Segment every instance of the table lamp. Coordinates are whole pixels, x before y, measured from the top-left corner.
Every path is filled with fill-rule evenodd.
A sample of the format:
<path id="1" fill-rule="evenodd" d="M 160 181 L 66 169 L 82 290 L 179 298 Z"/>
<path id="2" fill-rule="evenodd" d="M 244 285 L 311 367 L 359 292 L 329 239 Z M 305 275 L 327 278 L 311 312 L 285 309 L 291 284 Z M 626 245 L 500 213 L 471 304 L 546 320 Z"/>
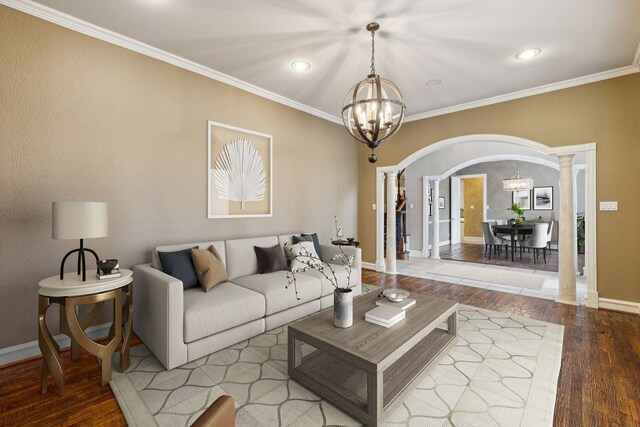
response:
<path id="1" fill-rule="evenodd" d="M 107 203 L 103 202 L 52 202 L 52 239 L 80 239 L 80 247 L 70 251 L 64 256 L 60 268 L 60 280 L 64 279 L 64 266 L 67 259 L 73 253 L 78 252 L 77 271 L 78 276 L 82 271 L 82 281 L 86 281 L 86 271 L 85 252 L 89 252 L 95 256 L 96 262 L 100 259 L 94 250 L 84 247 L 83 240 L 87 238 L 95 238 L 106 237 L 108 234 L 108 218 Z"/>

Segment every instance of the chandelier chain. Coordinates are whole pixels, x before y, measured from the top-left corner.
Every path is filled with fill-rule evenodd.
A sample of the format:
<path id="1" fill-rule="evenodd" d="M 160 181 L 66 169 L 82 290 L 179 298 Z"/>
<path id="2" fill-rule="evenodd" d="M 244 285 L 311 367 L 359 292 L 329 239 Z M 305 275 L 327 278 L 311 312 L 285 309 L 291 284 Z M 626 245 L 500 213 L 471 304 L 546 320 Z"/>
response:
<path id="1" fill-rule="evenodd" d="M 375 30 L 371 30 L 371 64 L 370 68 L 371 70 L 371 74 L 375 74 L 375 66 L 374 62 L 375 56 Z"/>

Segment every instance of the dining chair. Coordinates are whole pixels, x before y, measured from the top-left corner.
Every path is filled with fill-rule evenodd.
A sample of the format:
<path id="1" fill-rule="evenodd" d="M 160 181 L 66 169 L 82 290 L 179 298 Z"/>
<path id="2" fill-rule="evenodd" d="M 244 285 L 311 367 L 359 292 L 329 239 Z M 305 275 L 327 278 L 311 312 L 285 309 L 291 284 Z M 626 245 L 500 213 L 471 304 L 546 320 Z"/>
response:
<path id="1" fill-rule="evenodd" d="M 539 249 L 543 249 L 543 256 L 545 265 L 546 263 L 547 233 L 548 227 L 549 227 L 547 223 L 535 223 L 531 236 L 520 242 L 520 260 L 522 260 L 522 256 L 523 248 L 527 248 L 534 249 L 533 253 L 534 257 L 534 264 L 536 264 L 536 259 L 539 258 Z"/>
<path id="2" fill-rule="evenodd" d="M 553 220 L 548 223 L 547 240 L 548 248 L 551 253 L 551 242 L 554 225 L 555 220 L 554 222 Z"/>
<path id="3" fill-rule="evenodd" d="M 495 225 L 506 225 L 508 224 L 508 220 L 504 219 L 499 219 L 494 221 L 495 223 Z M 510 235 L 502 233 L 495 233 L 496 236 L 501 238 L 504 236 L 510 236 Z"/>
<path id="4" fill-rule="evenodd" d="M 503 245 L 509 247 L 509 242 L 505 239 L 495 236 L 492 231 L 490 221 L 483 221 L 483 231 L 485 247 L 485 251 L 484 256 L 487 257 L 487 253 L 488 251 L 488 258 L 491 259 L 491 251 L 498 251 L 501 253 Z M 508 249 L 505 251 L 508 259 Z M 488 247 L 489 249 L 487 252 Z"/>

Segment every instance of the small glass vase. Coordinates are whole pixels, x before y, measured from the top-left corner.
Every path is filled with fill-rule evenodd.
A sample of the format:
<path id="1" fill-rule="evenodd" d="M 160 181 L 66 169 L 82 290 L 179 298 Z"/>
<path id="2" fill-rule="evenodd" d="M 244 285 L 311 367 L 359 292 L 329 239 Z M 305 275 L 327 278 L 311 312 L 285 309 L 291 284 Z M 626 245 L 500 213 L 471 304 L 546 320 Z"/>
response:
<path id="1" fill-rule="evenodd" d="M 334 291 L 334 326 L 341 328 L 348 328 L 352 326 L 353 322 L 353 294 L 352 289 L 346 288 L 336 288 Z"/>

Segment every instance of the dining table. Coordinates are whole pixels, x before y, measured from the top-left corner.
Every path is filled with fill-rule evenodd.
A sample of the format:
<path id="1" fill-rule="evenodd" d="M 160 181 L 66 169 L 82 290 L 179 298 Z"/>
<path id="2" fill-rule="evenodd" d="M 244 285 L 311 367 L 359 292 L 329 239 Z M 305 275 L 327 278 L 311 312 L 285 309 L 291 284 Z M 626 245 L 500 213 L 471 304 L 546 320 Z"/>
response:
<path id="1" fill-rule="evenodd" d="M 493 225 L 492 228 L 494 234 L 509 234 L 511 238 L 511 261 L 514 262 L 514 257 L 516 242 L 516 237 L 519 235 L 523 236 L 528 235 L 533 233 L 534 224 L 526 224 L 518 225 L 505 224 L 501 225 Z"/>

